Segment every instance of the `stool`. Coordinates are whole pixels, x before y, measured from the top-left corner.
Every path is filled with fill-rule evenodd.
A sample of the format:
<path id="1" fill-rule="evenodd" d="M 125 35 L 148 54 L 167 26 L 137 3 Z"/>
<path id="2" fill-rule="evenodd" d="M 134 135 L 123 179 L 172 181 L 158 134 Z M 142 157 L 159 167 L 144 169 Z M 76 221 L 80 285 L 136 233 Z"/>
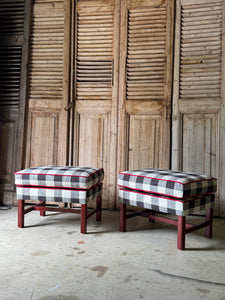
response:
<path id="1" fill-rule="evenodd" d="M 18 228 L 24 228 L 24 215 L 34 210 L 40 211 L 40 216 L 45 216 L 45 211 L 53 211 L 67 213 L 77 213 L 81 214 L 81 222 L 80 231 L 85 234 L 87 226 L 87 219 L 96 213 L 96 221 L 101 221 L 101 207 L 102 183 L 104 176 L 103 168 L 76 167 L 66 166 L 43 166 L 24 169 L 15 173 L 15 180 L 18 204 Z M 54 207 L 45 204 L 48 201 L 57 203 L 61 202 L 66 203 L 79 203 L 81 208 L 68 208 Z M 89 213 L 87 209 L 87 202 L 96 198 L 96 208 Z M 40 202 L 25 209 L 25 200 L 31 200 L 38 201 Z"/>
<path id="2" fill-rule="evenodd" d="M 206 237 L 212 238 L 213 208 L 217 185 L 217 179 L 206 175 L 200 175 L 169 170 L 153 169 L 146 169 L 144 170 L 137 170 L 120 172 L 118 178 L 120 209 L 120 232 L 126 231 L 126 219 L 136 216 L 142 216 L 147 217 L 152 223 L 156 220 L 167 223 L 172 224 L 177 226 L 177 248 L 181 250 L 185 250 L 185 236 L 186 234 L 204 227 L 206 227 Z M 197 225 L 186 224 L 186 216 L 190 214 L 197 213 L 204 210 L 206 211 L 206 221 Z M 127 204 L 138 207 L 147 209 L 127 214 L 126 209 Z M 178 216 L 176 220 L 156 215 L 156 212 L 165 213 Z"/>

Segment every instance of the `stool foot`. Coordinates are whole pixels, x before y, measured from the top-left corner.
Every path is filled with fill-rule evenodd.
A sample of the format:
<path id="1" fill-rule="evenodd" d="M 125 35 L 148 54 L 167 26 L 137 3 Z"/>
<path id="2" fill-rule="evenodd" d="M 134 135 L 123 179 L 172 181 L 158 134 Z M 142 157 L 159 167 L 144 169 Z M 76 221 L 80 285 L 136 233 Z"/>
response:
<path id="1" fill-rule="evenodd" d="M 40 216 L 43 216 L 43 218 L 46 214 L 46 212 L 44 211 L 40 211 Z M 41 206 L 45 206 L 45 201 L 40 201 Z"/>
<path id="2" fill-rule="evenodd" d="M 150 211 L 150 216 L 153 215 L 151 216 L 155 216 L 155 211 L 153 210 Z M 149 222 L 151 223 L 155 223 L 155 220 L 154 220 L 149 217 Z"/>
<path id="3" fill-rule="evenodd" d="M 82 234 L 86 234 L 87 224 L 87 204 L 81 204 L 81 229 L 80 229 Z"/>
<path id="4" fill-rule="evenodd" d="M 180 250 L 184 250 L 185 248 L 185 229 L 186 217 L 184 216 L 178 216 L 177 231 L 177 248 Z"/>
<path id="5" fill-rule="evenodd" d="M 211 209 L 207 209 L 206 212 L 206 221 L 210 222 L 209 223 L 208 227 L 207 225 L 206 228 L 206 237 L 211 238 L 212 238 L 213 221 L 213 208 L 209 208 Z"/>
<path id="6" fill-rule="evenodd" d="M 126 232 L 126 204 L 122 203 L 120 203 L 120 231 L 122 232 Z"/>
<path id="7" fill-rule="evenodd" d="M 25 205 L 24 200 L 18 200 L 18 227 L 20 228 L 24 228 L 24 207 Z"/>

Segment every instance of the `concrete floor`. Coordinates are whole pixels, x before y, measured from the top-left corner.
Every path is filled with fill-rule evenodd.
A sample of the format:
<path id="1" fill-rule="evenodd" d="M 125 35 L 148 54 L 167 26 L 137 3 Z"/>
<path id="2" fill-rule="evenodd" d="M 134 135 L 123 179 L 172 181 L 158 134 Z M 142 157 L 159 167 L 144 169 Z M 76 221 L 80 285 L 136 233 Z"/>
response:
<path id="1" fill-rule="evenodd" d="M 17 207 L 7 211 L 0 211 L 0 300 L 50 300 L 54 299 L 71 300 L 96 299 L 100 300 L 177 299 L 225 299 L 225 220 L 214 219 L 214 235 L 213 239 L 204 238 L 204 230 L 188 234 L 186 238 L 187 251 L 176 250 L 176 228 L 171 225 L 160 223 L 150 224 L 146 219 L 139 217 L 127 220 L 127 233 L 118 232 L 119 222 L 119 212 L 103 211 L 103 223 L 96 223 L 94 215 L 88 222 L 88 234 L 84 235 L 79 233 L 80 216 L 75 214 L 56 214 L 40 217 L 37 211 L 26 215 L 25 224 L 27 228 L 17 229 Z"/>

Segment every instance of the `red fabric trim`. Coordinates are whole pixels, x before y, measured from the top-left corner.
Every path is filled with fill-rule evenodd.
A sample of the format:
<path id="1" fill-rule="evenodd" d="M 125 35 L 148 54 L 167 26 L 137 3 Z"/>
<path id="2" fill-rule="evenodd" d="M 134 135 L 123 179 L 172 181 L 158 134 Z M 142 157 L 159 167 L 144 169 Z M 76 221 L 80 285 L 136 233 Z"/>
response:
<path id="1" fill-rule="evenodd" d="M 163 179 L 159 178 L 146 176 L 142 175 L 131 174 L 127 173 L 119 172 L 119 174 L 133 176 L 138 177 L 142 177 L 146 178 L 155 179 L 159 181 L 161 180 L 164 181 L 174 182 L 178 183 L 182 185 L 184 185 L 195 182 L 207 181 L 212 179 L 217 180 L 217 179 L 212 177 L 208 179 L 203 179 L 190 181 L 186 183 L 182 183 L 178 181 L 174 180 Z"/>
<path id="2" fill-rule="evenodd" d="M 173 199 L 164 197 L 160 197 L 156 195 L 151 195 L 145 194 L 130 190 L 122 189 L 120 189 L 125 191 L 128 192 L 135 193 L 137 194 L 144 195 L 157 198 L 169 200 L 183 203 L 191 201 L 195 199 L 200 199 L 208 195 L 215 194 L 212 192 L 204 194 L 197 195 L 193 196 L 188 199 L 184 201 L 178 200 L 181 199 L 187 199 L 185 198 L 179 198 Z M 201 196 L 203 197 L 200 197 Z"/>

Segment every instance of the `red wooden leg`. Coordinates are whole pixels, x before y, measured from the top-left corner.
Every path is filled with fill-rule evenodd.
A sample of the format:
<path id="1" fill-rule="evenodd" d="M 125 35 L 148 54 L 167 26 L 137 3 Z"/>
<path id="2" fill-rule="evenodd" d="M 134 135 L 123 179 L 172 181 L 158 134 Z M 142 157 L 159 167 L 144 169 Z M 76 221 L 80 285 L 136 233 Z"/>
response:
<path id="1" fill-rule="evenodd" d="M 122 203 L 120 203 L 120 231 L 122 232 L 126 232 L 126 204 Z"/>
<path id="2" fill-rule="evenodd" d="M 25 203 L 24 205 L 24 200 L 18 200 L 18 226 L 19 228 L 23 228 L 24 226 L 24 209 Z"/>
<path id="3" fill-rule="evenodd" d="M 206 227 L 206 237 L 211 238 L 212 238 L 213 221 L 213 208 L 209 208 L 211 209 L 207 209 L 206 212 L 206 221 L 209 221 L 209 225 L 207 226 Z"/>
<path id="4" fill-rule="evenodd" d="M 177 233 L 177 247 L 178 249 L 183 250 L 185 249 L 185 229 L 186 217 L 184 216 L 178 216 Z"/>
<path id="5" fill-rule="evenodd" d="M 150 211 L 150 216 L 153 215 L 154 216 L 155 215 L 155 211 L 153 210 Z M 154 223 L 155 223 L 155 220 L 154 220 L 150 218 L 149 217 L 149 222 Z"/>
<path id="6" fill-rule="evenodd" d="M 102 198 L 100 195 L 99 197 L 97 197 L 96 204 L 97 208 L 96 206 L 97 209 L 96 216 L 96 221 L 101 221 L 102 209 Z"/>
<path id="7" fill-rule="evenodd" d="M 86 233 L 87 223 L 87 204 L 81 204 L 81 229 L 80 229 L 82 234 L 85 234 Z"/>
<path id="8" fill-rule="evenodd" d="M 43 211 L 40 211 L 40 216 L 45 216 L 45 213 L 47 212 Z M 43 206 L 45 206 L 45 201 L 40 201 L 40 204 Z"/>

